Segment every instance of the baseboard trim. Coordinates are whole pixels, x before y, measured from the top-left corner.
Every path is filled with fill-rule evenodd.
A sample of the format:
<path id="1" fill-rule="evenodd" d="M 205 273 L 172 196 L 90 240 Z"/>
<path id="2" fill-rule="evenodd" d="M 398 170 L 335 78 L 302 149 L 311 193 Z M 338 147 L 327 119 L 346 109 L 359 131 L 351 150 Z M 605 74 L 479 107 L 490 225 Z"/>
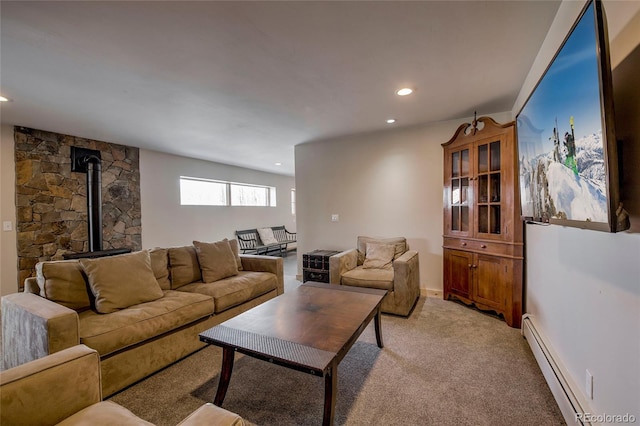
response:
<path id="1" fill-rule="evenodd" d="M 566 369 L 562 364 L 560 360 L 548 343 L 548 341 L 537 325 L 534 317 L 529 314 L 524 314 L 522 322 L 522 334 L 527 341 L 547 383 L 568 425 L 574 424 L 587 425 L 593 424 L 588 421 L 584 421 L 578 416 L 587 413 L 592 413 L 590 406 L 584 399 L 578 390 L 577 386 L 570 378 Z"/>
<path id="2" fill-rule="evenodd" d="M 442 298 L 442 291 L 440 290 L 424 288 L 420 288 L 420 295 L 424 297 L 441 298 Z"/>

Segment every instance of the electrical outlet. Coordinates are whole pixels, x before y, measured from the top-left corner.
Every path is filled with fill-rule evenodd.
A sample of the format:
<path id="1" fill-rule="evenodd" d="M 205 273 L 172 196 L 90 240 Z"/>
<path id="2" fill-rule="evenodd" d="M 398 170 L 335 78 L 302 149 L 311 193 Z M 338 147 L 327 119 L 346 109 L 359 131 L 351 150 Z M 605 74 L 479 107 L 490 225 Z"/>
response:
<path id="1" fill-rule="evenodd" d="M 585 392 L 587 396 L 589 399 L 593 399 L 593 376 L 588 369 L 587 371 L 586 369 L 585 384 Z"/>
<path id="2" fill-rule="evenodd" d="M 339 215 L 337 214 L 332 214 L 331 217 L 331 221 L 334 222 L 338 222 L 339 220 Z"/>
<path id="3" fill-rule="evenodd" d="M 3 221 L 3 231 L 11 231 L 13 230 L 12 223 L 11 221 Z"/>

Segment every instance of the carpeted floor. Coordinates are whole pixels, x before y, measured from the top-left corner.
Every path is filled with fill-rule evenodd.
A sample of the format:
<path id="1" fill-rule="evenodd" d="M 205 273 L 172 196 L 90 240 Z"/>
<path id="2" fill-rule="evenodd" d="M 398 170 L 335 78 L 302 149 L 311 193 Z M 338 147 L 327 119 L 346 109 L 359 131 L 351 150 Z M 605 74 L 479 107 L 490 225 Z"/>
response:
<path id="1" fill-rule="evenodd" d="M 510 328 L 501 320 L 457 303 L 431 298 L 421 298 L 409 319 L 386 315 L 381 319 L 385 348 L 377 348 L 372 324 L 367 328 L 339 366 L 335 424 L 344 425 L 564 425 L 563 418 L 529 349 L 519 330 Z M 237 354 L 233 374 L 223 407 L 239 414 L 248 422 L 258 425 L 321 425 L 323 406 L 323 379 Z M 141 417 L 158 425 L 175 425 L 203 403 L 212 401 L 217 385 L 221 362 L 221 348 L 208 347 L 110 398 Z M 295 274 L 295 256 L 290 257 L 288 270 Z M 289 278 L 288 290 L 296 285 Z"/>

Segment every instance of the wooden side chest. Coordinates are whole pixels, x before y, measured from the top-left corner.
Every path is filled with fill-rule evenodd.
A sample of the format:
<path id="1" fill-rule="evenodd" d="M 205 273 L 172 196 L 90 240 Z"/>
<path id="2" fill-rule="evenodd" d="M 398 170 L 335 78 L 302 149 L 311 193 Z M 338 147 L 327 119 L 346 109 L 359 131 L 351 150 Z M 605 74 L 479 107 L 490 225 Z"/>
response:
<path id="1" fill-rule="evenodd" d="M 316 250 L 303 254 L 303 282 L 310 281 L 329 283 L 329 259 L 331 256 L 339 253 L 339 251 L 323 250 Z"/>

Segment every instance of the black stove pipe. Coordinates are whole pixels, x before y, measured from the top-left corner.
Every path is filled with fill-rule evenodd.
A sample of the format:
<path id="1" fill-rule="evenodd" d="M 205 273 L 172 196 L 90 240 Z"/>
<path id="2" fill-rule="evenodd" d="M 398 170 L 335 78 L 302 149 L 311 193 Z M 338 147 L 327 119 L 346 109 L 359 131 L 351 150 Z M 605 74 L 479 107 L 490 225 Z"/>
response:
<path id="1" fill-rule="evenodd" d="M 88 224 L 88 238 L 89 252 L 102 251 L 103 247 L 102 232 L 102 212 L 101 179 L 101 159 L 94 155 L 90 155 L 82 159 L 87 165 L 87 202 Z"/>

